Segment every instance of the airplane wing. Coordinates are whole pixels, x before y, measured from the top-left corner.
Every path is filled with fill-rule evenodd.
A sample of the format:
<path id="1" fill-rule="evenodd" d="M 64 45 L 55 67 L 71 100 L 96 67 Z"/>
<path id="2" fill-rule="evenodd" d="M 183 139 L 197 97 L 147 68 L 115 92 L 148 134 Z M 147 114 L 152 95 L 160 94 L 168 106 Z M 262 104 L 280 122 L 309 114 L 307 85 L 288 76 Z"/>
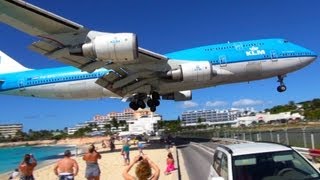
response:
<path id="1" fill-rule="evenodd" d="M 71 21 L 33 5 L 21 0 L 0 0 L 0 21 L 28 34 L 39 38 L 39 40 L 31 44 L 29 48 L 52 59 L 56 59 L 64 63 L 78 68 L 84 71 L 91 72 L 102 67 L 114 70 L 97 80 L 96 83 L 123 97 L 136 93 L 145 92 L 151 89 L 157 89 L 155 82 L 162 74 L 170 69 L 167 63 L 168 58 L 164 56 L 142 48 L 138 46 L 136 59 L 130 63 L 126 63 L 114 61 L 102 61 L 89 56 L 85 56 L 79 52 L 79 47 L 93 38 L 88 36 L 90 33 L 98 35 L 108 34 L 90 30 L 79 24 Z"/>

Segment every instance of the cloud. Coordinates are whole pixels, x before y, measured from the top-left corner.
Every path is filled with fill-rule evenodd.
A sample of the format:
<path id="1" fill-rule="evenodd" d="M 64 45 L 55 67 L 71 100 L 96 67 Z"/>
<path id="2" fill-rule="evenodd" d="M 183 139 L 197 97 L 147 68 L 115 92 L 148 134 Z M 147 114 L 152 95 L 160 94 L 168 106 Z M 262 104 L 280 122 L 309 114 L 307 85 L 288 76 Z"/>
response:
<path id="1" fill-rule="evenodd" d="M 205 106 L 210 107 L 214 107 L 225 106 L 229 103 L 225 101 L 207 101 L 205 105 Z"/>
<path id="2" fill-rule="evenodd" d="M 38 119 L 41 117 L 38 115 L 28 115 L 24 116 L 24 119 Z"/>
<path id="3" fill-rule="evenodd" d="M 191 101 L 184 101 L 183 104 L 183 108 L 191 108 L 199 106 L 199 104 L 195 102 Z"/>
<path id="4" fill-rule="evenodd" d="M 237 101 L 234 101 L 232 104 L 232 106 L 236 107 L 249 106 L 255 106 L 264 104 L 264 101 L 259 100 L 247 99 L 241 99 Z"/>

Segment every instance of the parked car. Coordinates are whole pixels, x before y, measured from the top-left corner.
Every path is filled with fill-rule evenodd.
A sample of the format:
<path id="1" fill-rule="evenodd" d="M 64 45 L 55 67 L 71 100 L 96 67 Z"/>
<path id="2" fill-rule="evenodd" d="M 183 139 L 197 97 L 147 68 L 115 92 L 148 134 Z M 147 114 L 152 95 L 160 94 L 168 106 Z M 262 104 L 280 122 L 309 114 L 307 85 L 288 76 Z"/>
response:
<path id="1" fill-rule="evenodd" d="M 213 157 L 213 162 L 210 168 L 209 180 L 290 180 L 302 180 L 306 179 L 311 180 L 316 179 L 320 180 L 320 172 L 304 157 L 300 153 L 288 146 L 272 143 L 263 143 L 246 143 L 227 145 L 219 145 L 216 150 Z"/>

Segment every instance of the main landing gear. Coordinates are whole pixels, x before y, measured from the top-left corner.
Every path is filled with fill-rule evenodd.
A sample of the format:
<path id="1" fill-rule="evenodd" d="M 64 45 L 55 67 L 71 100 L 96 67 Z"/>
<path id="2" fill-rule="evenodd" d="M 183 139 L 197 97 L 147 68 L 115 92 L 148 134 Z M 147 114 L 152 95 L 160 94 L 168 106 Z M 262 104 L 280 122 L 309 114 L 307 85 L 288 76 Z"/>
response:
<path id="1" fill-rule="evenodd" d="M 160 105 L 160 97 L 159 93 L 156 92 L 152 92 L 150 96 L 148 97 L 145 95 L 139 95 L 134 98 L 129 104 L 129 107 L 135 111 L 139 109 L 139 108 L 144 109 L 146 108 L 146 105 L 149 107 L 151 112 L 155 112 L 156 111 L 156 107 Z M 146 103 L 145 102 L 146 100 Z"/>
<path id="2" fill-rule="evenodd" d="M 286 75 L 278 75 L 278 82 L 281 84 L 277 87 L 277 91 L 279 92 L 283 92 L 286 91 L 287 87 L 285 85 L 283 81 L 285 76 Z"/>

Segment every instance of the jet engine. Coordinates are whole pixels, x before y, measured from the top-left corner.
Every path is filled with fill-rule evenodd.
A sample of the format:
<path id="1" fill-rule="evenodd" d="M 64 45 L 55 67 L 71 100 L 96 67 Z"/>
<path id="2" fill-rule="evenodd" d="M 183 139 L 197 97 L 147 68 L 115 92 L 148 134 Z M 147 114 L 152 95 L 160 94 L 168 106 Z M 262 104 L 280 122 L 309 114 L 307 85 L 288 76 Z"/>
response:
<path id="1" fill-rule="evenodd" d="M 185 81 L 206 81 L 211 79 L 213 75 L 212 66 L 210 62 L 206 61 L 197 61 L 199 62 L 186 63 L 179 65 L 179 68 L 171 70 L 167 73 L 167 76 L 171 78 L 172 80 Z"/>
<path id="2" fill-rule="evenodd" d="M 112 61 L 120 63 L 126 63 L 137 59 L 138 55 L 138 47 L 137 36 L 132 33 L 105 33 L 95 37 L 89 42 L 82 45 L 82 50 L 83 56 L 87 57 L 94 58 L 101 61 Z"/>
<path id="3" fill-rule="evenodd" d="M 162 99 L 165 100 L 183 101 L 187 101 L 192 99 L 192 92 L 189 90 L 185 91 L 180 91 L 172 93 L 166 94 L 167 95 L 162 95 Z"/>

